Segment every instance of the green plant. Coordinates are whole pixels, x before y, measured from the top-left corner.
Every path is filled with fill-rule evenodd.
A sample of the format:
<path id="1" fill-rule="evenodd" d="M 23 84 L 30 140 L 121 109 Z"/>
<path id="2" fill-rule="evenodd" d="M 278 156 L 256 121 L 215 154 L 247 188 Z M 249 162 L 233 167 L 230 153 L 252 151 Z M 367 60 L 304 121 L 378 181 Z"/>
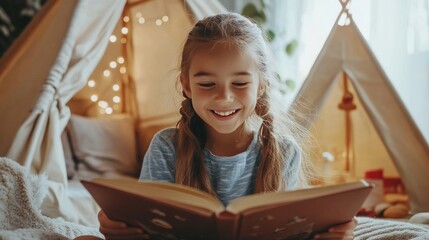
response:
<path id="1" fill-rule="evenodd" d="M 264 0 L 259 0 L 259 6 L 253 3 L 247 3 L 242 10 L 242 15 L 243 15 L 252 19 L 257 23 L 266 34 L 269 42 L 272 42 L 276 37 L 276 33 L 271 29 L 267 26 L 267 6 Z M 293 90 L 295 87 L 295 81 L 291 79 L 282 79 L 278 73 L 277 78 L 281 86 L 279 90 L 282 94 L 286 94 L 289 90 Z M 287 56 L 293 56 L 298 46 L 298 42 L 295 38 L 285 45 L 284 51 Z"/>

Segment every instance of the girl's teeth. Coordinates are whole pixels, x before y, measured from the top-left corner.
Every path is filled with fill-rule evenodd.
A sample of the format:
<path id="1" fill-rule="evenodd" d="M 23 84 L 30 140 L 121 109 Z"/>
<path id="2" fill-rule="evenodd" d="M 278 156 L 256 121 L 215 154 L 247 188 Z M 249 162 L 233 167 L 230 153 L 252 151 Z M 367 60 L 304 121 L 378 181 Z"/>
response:
<path id="1" fill-rule="evenodd" d="M 236 112 L 236 110 L 229 111 L 223 112 L 221 112 L 214 110 L 215 113 L 221 116 L 228 116 Z"/>

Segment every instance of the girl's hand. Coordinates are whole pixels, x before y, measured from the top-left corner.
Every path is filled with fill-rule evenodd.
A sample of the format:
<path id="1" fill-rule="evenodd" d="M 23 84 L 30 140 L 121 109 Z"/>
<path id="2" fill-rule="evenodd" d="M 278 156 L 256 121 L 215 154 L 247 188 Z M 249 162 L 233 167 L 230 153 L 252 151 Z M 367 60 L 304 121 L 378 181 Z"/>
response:
<path id="1" fill-rule="evenodd" d="M 105 239 L 122 239 L 126 240 L 133 239 L 150 239 L 149 235 L 144 233 L 144 231 L 140 228 L 132 227 L 128 227 L 124 222 L 116 221 L 109 219 L 105 213 L 101 210 L 98 214 L 98 219 L 100 223 L 100 227 L 99 229 L 102 234 L 107 238 Z"/>
<path id="2" fill-rule="evenodd" d="M 315 235 L 313 239 L 336 239 L 340 240 L 340 239 L 344 240 L 353 239 L 354 237 L 354 230 L 357 225 L 357 221 L 354 217 L 351 221 L 343 224 L 333 226 L 328 229 L 328 232 L 320 233 Z"/>

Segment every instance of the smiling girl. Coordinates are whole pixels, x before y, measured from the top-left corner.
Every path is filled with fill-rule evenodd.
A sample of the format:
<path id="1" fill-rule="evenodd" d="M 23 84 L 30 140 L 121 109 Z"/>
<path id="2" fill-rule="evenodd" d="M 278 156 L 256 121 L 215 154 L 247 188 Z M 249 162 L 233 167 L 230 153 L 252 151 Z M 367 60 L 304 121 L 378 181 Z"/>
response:
<path id="1" fill-rule="evenodd" d="M 176 128 L 169 128 L 161 131 L 155 135 L 144 158 L 140 180 L 173 182 L 189 186 L 205 191 L 218 197 L 225 205 L 235 198 L 256 193 L 291 190 L 306 185 L 305 170 L 307 164 L 304 160 L 299 142 L 302 131 L 288 117 L 283 106 L 274 101 L 273 86 L 277 80 L 272 66 L 269 45 L 258 26 L 239 14 L 229 13 L 212 16 L 197 22 L 189 34 L 184 46 L 182 55 L 180 79 L 184 98 L 180 110 L 181 118 Z M 100 230 L 107 238 L 114 237 L 124 239 L 150 237 L 141 229 L 128 227 L 123 223 L 108 219 L 104 213 L 100 211 L 99 220 L 101 225 Z M 355 221 L 329 229 L 331 231 L 317 236 L 322 238 L 352 239 Z"/>

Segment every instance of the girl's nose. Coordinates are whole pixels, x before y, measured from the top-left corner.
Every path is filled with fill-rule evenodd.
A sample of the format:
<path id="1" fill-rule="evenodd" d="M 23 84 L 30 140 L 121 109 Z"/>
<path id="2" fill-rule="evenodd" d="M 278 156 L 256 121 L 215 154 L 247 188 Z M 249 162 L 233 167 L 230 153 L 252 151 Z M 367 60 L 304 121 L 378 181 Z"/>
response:
<path id="1" fill-rule="evenodd" d="M 229 87 L 225 86 L 219 86 L 217 93 L 216 101 L 217 100 L 219 101 L 232 102 L 234 97 L 233 94 L 233 93 Z"/>

